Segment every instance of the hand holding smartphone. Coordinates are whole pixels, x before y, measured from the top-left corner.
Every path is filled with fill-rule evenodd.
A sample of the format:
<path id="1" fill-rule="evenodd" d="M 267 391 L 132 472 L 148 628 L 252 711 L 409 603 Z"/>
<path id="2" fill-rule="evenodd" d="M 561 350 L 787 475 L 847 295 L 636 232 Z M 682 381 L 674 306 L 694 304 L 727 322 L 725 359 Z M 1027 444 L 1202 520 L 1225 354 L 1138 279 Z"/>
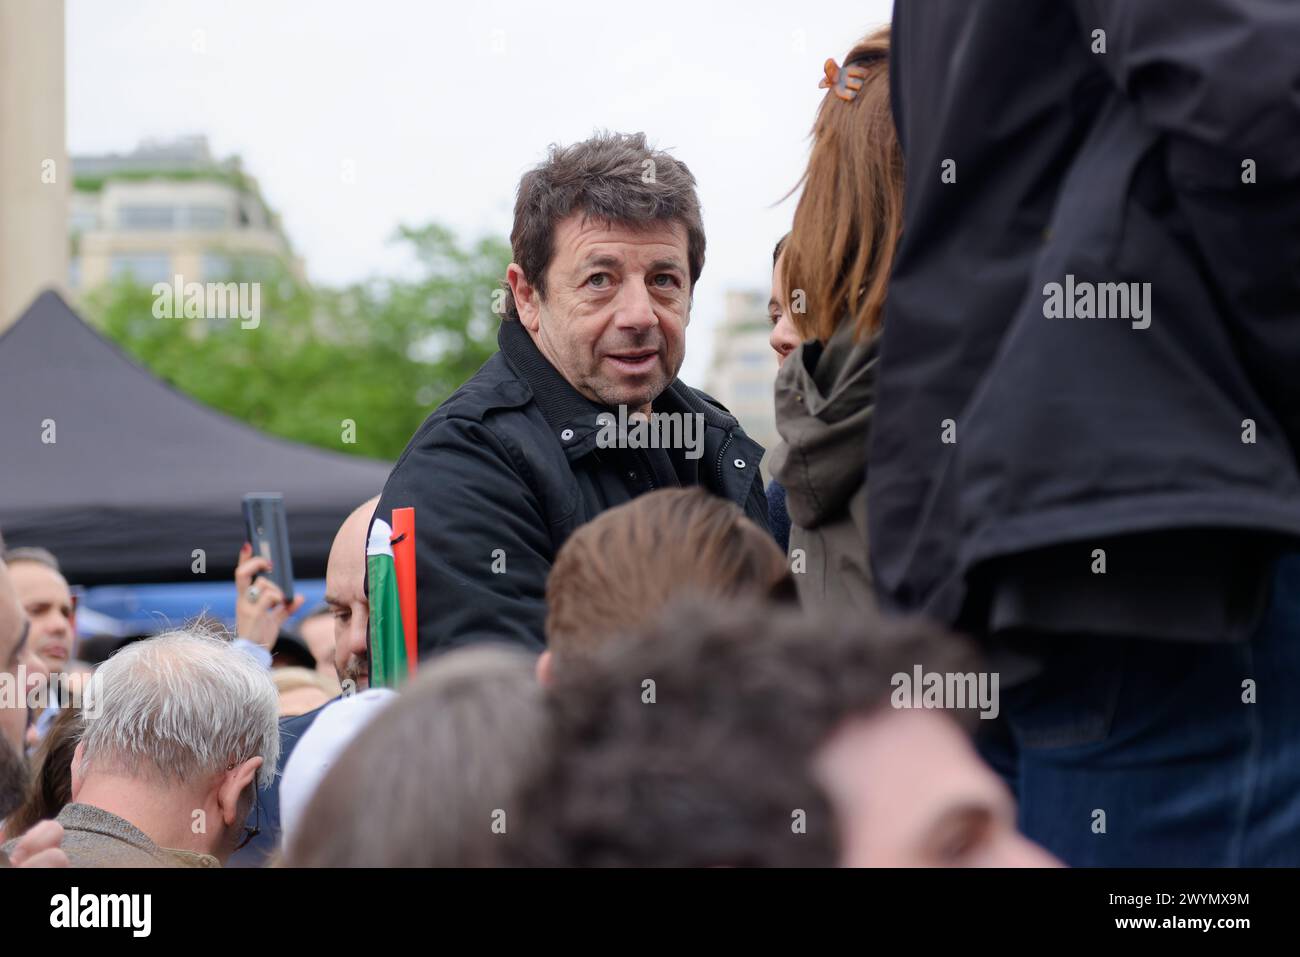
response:
<path id="1" fill-rule="evenodd" d="M 265 575 L 278 586 L 283 593 L 286 605 L 292 604 L 294 598 L 292 561 L 289 549 L 286 514 L 282 495 L 275 493 L 254 493 L 245 495 L 242 502 L 246 539 L 252 545 L 253 555 L 264 558 L 271 563 L 271 570 Z"/>

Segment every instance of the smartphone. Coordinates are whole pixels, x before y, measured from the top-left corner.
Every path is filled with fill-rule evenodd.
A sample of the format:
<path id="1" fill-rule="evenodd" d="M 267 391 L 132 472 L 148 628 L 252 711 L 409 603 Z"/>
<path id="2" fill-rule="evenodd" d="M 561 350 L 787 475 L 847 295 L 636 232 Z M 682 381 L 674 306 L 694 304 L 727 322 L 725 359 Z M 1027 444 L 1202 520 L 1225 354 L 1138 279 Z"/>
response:
<path id="1" fill-rule="evenodd" d="M 282 494 L 276 493 L 245 494 L 242 501 L 246 540 L 251 543 L 254 555 L 262 557 L 270 561 L 273 566 L 266 576 L 282 590 L 286 603 L 291 603 L 294 597 L 292 564 L 289 546 L 286 513 Z"/>

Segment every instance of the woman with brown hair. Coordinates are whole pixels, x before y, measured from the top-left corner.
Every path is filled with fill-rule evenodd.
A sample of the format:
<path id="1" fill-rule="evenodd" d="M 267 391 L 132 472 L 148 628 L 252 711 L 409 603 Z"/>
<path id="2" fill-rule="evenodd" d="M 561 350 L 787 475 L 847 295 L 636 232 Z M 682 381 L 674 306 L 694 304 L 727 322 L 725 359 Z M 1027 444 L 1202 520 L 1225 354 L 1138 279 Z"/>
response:
<path id="1" fill-rule="evenodd" d="M 801 601 L 806 605 L 831 603 L 859 611 L 875 607 L 867 558 L 865 460 L 874 397 L 877 339 L 893 255 L 901 230 L 903 181 L 902 158 L 890 110 L 888 57 L 889 33 L 886 27 L 856 44 L 841 67 L 828 60 L 821 85 L 827 89 L 812 131 L 813 144 L 790 236 L 782 254 L 788 314 L 804 342 L 784 360 L 776 383 L 776 422 L 782 439 L 773 452 L 772 473 L 786 490 L 791 525 L 790 556 Z"/>
<path id="2" fill-rule="evenodd" d="M 85 728 L 85 721 L 79 708 L 65 707 L 59 711 L 42 740 L 31 763 L 34 769 L 25 801 L 6 822 L 6 834 L 11 837 L 18 836 L 42 820 L 55 818 L 71 799 L 71 768 L 74 752 Z"/>

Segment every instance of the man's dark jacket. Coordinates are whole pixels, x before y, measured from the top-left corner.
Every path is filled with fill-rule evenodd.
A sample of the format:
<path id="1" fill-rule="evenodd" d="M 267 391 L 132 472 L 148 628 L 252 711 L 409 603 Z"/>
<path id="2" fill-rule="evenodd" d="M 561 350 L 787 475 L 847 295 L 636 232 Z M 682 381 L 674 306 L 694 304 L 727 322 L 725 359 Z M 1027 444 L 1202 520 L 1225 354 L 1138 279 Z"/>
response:
<path id="1" fill-rule="evenodd" d="M 249 810 L 246 822 L 248 829 L 257 828 L 258 832 L 247 845 L 233 853 L 227 863 L 227 867 L 256 868 L 265 866 L 280 843 L 281 831 L 279 789 L 284 770 L 298 742 L 325 708 L 335 700 L 329 702 L 301 715 L 282 717 L 279 721 L 280 751 L 276 772 L 269 786 L 259 788 L 256 803 Z"/>
<path id="2" fill-rule="evenodd" d="M 905 224 L 889 287 L 873 435 L 868 455 L 869 542 L 877 590 L 884 605 L 959 620 L 988 568 L 1021 578 L 1033 568 L 998 565 L 1009 556 L 1038 556 L 1074 571 L 1079 583 L 1127 580 L 1128 597 L 1098 593 L 1080 605 L 1125 627 L 1160 628 L 1132 608 L 1172 561 L 1193 572 L 1221 559 L 1227 532 L 1237 555 L 1263 554 L 1268 536 L 1300 534 L 1300 79 L 1300 2 L 1293 0 L 927 0 L 895 4 L 891 73 L 892 102 L 906 162 Z M 1151 284 L 1151 326 L 1137 330 L 1125 319 L 1045 318 L 1045 285 L 1075 282 Z M 1044 602 L 1008 612 L 1011 624 L 1055 614 Z M 1092 573 L 1098 543 L 1110 545 L 1108 579 Z M 1107 622 L 1075 621 L 1065 626 L 1107 631 Z M 1216 535 L 1169 537 L 1177 530 L 1218 530 Z M 1226 593 L 1214 599 L 1223 610 L 1237 599 Z M 1189 615 L 1173 632 L 1198 628 Z"/>
<path id="3" fill-rule="evenodd" d="M 751 520 L 768 530 L 767 505 L 758 467 L 764 450 L 744 433 L 734 417 L 712 399 L 675 379 L 653 405 L 656 412 L 700 413 L 705 418 L 703 456 L 692 460 L 680 451 L 598 448 L 599 414 L 610 412 L 576 392 L 538 351 L 519 321 L 505 320 L 498 335 L 499 351 L 421 425 L 389 476 L 376 515 L 387 519 L 395 507 L 415 506 L 419 648 L 421 656 L 480 641 L 512 641 L 537 650 L 544 646 L 545 579 L 560 547 L 577 527 L 605 510 L 656 488 L 698 484 L 740 506 Z"/>

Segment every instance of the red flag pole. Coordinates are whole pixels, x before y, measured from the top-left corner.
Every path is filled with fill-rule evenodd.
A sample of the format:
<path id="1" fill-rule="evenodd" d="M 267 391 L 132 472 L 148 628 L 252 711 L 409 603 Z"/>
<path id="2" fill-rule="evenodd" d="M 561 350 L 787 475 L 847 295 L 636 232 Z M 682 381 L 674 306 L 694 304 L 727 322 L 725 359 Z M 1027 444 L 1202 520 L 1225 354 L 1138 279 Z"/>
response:
<path id="1" fill-rule="evenodd" d="M 394 570 L 397 583 L 409 672 L 414 674 L 418 661 L 418 638 L 415 549 L 415 509 L 411 507 L 393 508 Z"/>

